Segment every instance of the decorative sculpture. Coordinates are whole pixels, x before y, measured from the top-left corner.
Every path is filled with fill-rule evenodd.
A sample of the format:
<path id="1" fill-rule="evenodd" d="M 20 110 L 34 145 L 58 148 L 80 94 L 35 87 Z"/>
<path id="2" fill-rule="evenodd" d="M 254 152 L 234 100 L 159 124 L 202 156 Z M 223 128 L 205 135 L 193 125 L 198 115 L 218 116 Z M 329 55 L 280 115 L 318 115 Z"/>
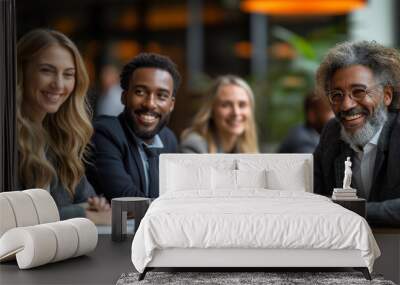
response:
<path id="1" fill-rule="evenodd" d="M 97 229 L 94 223 L 88 219 L 84 218 L 77 218 L 60 221 L 59 213 L 56 204 L 54 200 L 48 191 L 41 189 L 29 189 L 31 190 L 18 191 L 0 192 L 0 262 L 16 259 L 20 269 L 27 269 L 62 260 L 86 254 L 95 249 L 98 241 L 98 234 Z"/>
<path id="2" fill-rule="evenodd" d="M 348 158 L 347 156 L 347 160 L 344 162 L 345 166 L 344 176 L 343 183 L 343 189 L 352 189 L 350 185 L 351 185 L 352 173 L 352 168 L 351 170 L 352 164 L 352 163 L 349 156 Z"/>
<path id="3" fill-rule="evenodd" d="M 332 199 L 337 200 L 353 200 L 358 198 L 357 195 L 357 190 L 351 187 L 352 173 L 352 163 L 350 159 L 350 157 L 347 157 L 346 161 L 344 162 L 345 166 L 343 184 L 342 188 L 334 188 L 333 191 L 332 195 Z"/>

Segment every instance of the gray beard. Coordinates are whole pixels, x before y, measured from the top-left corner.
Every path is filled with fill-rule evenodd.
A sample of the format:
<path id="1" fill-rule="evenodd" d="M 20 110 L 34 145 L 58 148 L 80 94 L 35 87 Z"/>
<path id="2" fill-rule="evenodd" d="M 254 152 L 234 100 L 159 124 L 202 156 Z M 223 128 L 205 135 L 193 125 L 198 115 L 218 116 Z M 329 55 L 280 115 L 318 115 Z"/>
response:
<path id="1" fill-rule="evenodd" d="M 388 113 L 382 100 L 375 112 L 367 118 L 366 122 L 362 128 L 356 131 L 352 134 L 346 131 L 342 124 L 340 124 L 341 128 L 340 136 L 342 140 L 349 144 L 352 148 L 356 148 L 364 147 L 373 137 L 385 123 L 388 117 Z"/>

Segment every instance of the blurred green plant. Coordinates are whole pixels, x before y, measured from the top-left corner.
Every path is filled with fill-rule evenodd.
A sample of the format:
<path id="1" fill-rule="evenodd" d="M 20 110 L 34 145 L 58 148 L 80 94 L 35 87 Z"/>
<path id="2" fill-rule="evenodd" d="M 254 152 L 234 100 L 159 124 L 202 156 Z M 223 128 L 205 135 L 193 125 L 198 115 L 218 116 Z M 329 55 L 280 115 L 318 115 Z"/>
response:
<path id="1" fill-rule="evenodd" d="M 263 83 L 252 81 L 252 85 L 257 95 L 257 102 L 256 117 L 259 128 L 259 134 L 261 145 L 276 145 L 284 138 L 291 127 L 304 121 L 303 106 L 303 101 L 305 96 L 314 89 L 314 81 L 315 73 L 322 58 L 329 48 L 346 39 L 345 33 L 346 29 L 346 24 L 341 24 L 330 27 L 319 29 L 314 31 L 305 37 L 299 35 L 282 27 L 277 26 L 272 29 L 272 35 L 274 40 L 269 51 L 269 65 L 267 82 Z"/>

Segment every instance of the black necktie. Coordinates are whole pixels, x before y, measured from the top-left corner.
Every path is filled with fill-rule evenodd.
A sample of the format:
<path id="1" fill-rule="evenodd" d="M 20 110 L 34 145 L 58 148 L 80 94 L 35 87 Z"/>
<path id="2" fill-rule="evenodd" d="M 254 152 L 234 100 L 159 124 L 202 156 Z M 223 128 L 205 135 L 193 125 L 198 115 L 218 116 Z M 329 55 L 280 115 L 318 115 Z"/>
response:
<path id="1" fill-rule="evenodd" d="M 159 166 L 158 160 L 159 154 L 158 156 L 157 150 L 153 148 L 149 148 L 145 145 L 143 145 L 143 148 L 148 158 L 149 168 L 148 174 L 149 192 L 149 197 L 152 198 L 157 198 L 159 195 L 159 171 L 158 164 Z"/>

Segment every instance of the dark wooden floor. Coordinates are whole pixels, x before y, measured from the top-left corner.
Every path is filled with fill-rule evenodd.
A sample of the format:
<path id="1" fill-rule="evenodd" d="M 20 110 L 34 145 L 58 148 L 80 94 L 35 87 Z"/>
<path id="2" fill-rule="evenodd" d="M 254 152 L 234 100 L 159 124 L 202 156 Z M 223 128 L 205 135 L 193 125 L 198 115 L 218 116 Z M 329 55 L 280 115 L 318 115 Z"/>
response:
<path id="1" fill-rule="evenodd" d="M 131 246 L 133 235 L 123 242 L 117 243 L 111 241 L 111 235 L 99 235 L 99 239 L 98 244 L 95 250 L 86 256 L 83 256 L 26 270 L 19 270 L 16 261 L 4 263 L 0 263 L 0 285 L 17 284 L 115 284 L 122 273 L 131 272 L 135 270 L 131 261 Z"/>

